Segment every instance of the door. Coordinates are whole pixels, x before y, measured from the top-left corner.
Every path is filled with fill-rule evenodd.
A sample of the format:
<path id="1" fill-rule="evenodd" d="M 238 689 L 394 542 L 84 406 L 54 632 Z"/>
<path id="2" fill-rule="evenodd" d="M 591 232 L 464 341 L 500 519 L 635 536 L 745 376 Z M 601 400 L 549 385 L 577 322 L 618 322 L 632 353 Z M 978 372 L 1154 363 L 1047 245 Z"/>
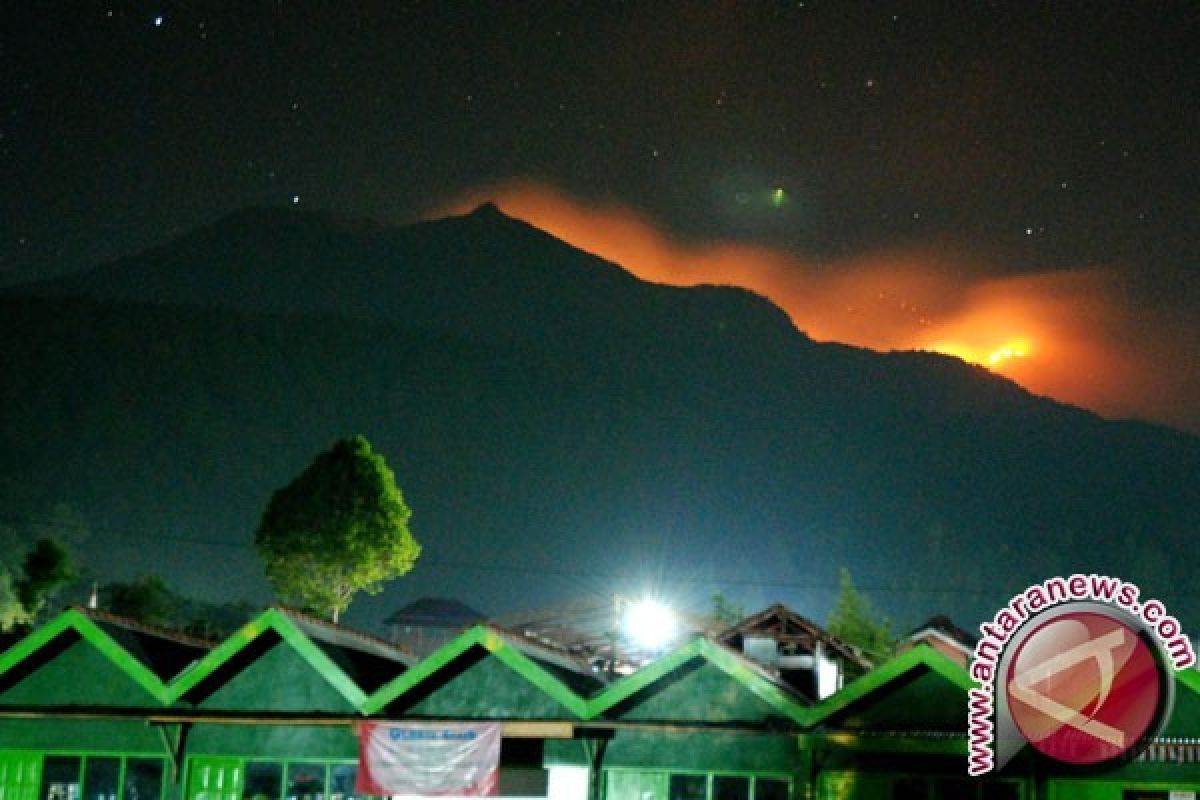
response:
<path id="1" fill-rule="evenodd" d="M 184 800 L 241 800 L 243 777 L 243 766 L 241 760 L 235 759 L 211 758 L 190 758 L 189 763 L 187 789 Z"/>
<path id="2" fill-rule="evenodd" d="M 39 792 L 41 776 L 41 756 L 37 754 L 23 753 L 0 752 L 0 800 L 37 800 Z"/>
<path id="3" fill-rule="evenodd" d="M 667 772 L 628 770 L 606 770 L 606 787 L 605 800 L 667 800 Z"/>

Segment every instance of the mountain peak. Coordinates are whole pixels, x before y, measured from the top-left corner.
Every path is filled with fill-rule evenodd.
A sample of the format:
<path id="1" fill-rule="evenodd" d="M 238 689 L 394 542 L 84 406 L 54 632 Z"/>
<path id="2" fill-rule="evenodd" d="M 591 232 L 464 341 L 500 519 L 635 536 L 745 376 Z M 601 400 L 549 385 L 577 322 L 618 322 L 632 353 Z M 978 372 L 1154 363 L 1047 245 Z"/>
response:
<path id="1" fill-rule="evenodd" d="M 468 216 L 491 217 L 508 217 L 494 202 L 489 200 L 481 204 L 471 211 Z"/>

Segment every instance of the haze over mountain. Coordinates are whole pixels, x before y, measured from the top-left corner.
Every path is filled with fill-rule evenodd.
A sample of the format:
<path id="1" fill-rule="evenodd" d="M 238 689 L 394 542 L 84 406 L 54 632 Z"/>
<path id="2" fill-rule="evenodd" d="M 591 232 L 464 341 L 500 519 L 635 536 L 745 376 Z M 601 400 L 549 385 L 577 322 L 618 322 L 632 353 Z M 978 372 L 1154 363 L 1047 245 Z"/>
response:
<path id="1" fill-rule="evenodd" d="M 80 509 L 95 531 L 81 552 L 96 574 L 116 579 L 156 570 L 182 590 L 214 598 L 267 598 L 251 539 L 266 499 L 336 437 L 360 431 L 388 458 L 414 512 L 413 530 L 425 549 L 417 568 L 377 598 L 357 600 L 349 616 L 368 624 L 419 594 L 449 595 L 496 614 L 582 594 L 653 586 L 698 606 L 717 588 L 749 607 L 779 599 L 822 618 L 842 564 L 901 625 L 940 610 L 969 626 L 1031 581 L 1067 571 L 1096 571 L 1137 580 L 1186 621 L 1200 610 L 1185 554 L 1200 524 L 1200 439 L 1168 428 L 1114 421 L 1031 395 L 1011 382 L 952 358 L 920 353 L 882 353 L 811 341 L 768 301 L 742 289 L 655 286 L 484 205 L 470 215 L 392 229 L 291 210 L 244 211 L 138 256 L 1 294 L 0 494 L 5 522 L 21 530 L 61 501 Z"/>

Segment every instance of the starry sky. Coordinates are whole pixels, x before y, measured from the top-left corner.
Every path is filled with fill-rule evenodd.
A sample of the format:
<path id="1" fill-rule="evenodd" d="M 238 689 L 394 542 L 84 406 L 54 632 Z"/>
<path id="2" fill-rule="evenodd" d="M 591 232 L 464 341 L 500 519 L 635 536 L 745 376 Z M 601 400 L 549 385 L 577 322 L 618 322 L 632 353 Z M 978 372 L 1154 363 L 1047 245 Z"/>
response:
<path id="1" fill-rule="evenodd" d="M 248 2 L 6 3 L 0 13 L 0 285 L 76 269 L 143 249 L 247 205 L 302 206 L 400 224 L 494 198 L 503 208 L 656 281 L 743 284 L 772 297 L 813 337 L 877 348 L 935 349 L 986 365 L 1037 391 L 1115 416 L 1139 416 L 1200 432 L 1200 162 L 1194 139 L 1200 107 L 1200 8 L 1189 2 L 1119 3 L 658 2 L 648 3 Z"/>

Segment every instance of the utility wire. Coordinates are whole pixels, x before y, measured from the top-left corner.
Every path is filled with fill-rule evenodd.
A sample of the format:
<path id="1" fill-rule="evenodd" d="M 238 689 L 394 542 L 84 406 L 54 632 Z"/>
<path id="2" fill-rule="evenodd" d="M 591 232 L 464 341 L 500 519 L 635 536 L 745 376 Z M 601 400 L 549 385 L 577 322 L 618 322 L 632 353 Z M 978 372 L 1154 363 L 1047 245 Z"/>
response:
<path id="1" fill-rule="evenodd" d="M 490 561 L 486 563 L 473 561 L 422 556 L 416 562 L 416 567 L 455 571 L 565 577 L 583 579 L 623 580 L 631 577 L 629 572 L 548 567 Z M 670 583 L 706 586 L 738 586 L 808 590 L 837 590 L 840 586 L 839 581 L 735 577 L 690 578 L 676 574 L 667 579 Z M 254 552 L 253 543 L 167 533 L 163 534 L 147 532 L 140 534 L 127 530 L 84 524 L 88 532 L 101 534 L 102 538 L 117 538 L 132 542 L 168 542 L 209 547 L 221 547 Z M 989 596 L 1003 593 L 1003 589 L 966 586 L 932 585 L 927 580 L 922 580 L 919 585 L 904 585 L 893 583 L 854 583 L 857 591 L 903 595 L 935 595 L 939 594 Z M 62 521 L 34 516 L 21 519 L 0 514 L 0 523 L 52 527 Z M 1200 591 L 1179 591 L 1160 592 L 1170 597 L 1200 597 Z"/>

